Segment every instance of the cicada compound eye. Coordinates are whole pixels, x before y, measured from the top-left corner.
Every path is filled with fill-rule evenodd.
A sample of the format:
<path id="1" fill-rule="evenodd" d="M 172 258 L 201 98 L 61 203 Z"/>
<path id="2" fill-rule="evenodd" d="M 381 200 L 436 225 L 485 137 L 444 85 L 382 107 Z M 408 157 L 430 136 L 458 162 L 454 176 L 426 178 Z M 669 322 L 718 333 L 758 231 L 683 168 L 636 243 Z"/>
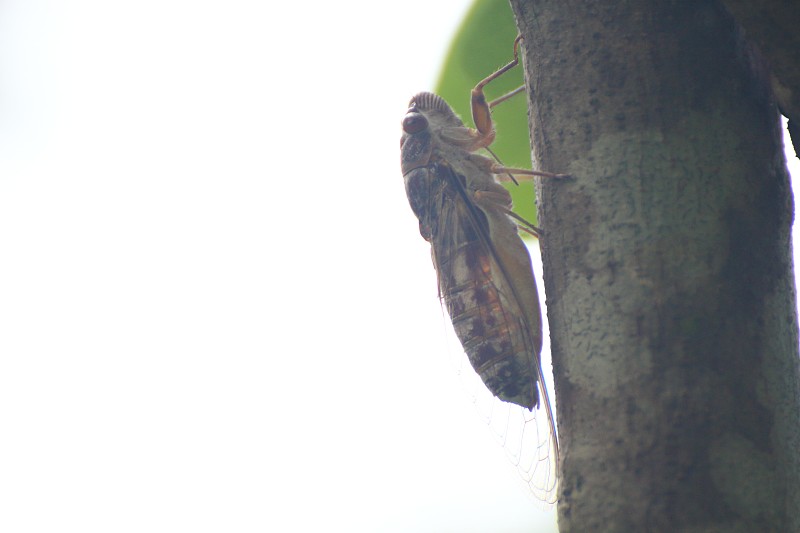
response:
<path id="1" fill-rule="evenodd" d="M 403 130 L 408 134 L 414 134 L 420 132 L 428 127 L 428 121 L 422 114 L 415 112 L 409 112 L 404 118 L 402 124 Z"/>

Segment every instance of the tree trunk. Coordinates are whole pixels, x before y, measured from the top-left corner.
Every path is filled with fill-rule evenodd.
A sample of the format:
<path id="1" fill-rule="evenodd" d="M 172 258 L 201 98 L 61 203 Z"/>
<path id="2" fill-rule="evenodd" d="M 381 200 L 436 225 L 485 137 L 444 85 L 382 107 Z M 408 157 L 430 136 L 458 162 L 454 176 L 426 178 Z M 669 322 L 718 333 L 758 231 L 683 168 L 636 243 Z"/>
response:
<path id="1" fill-rule="evenodd" d="M 789 120 L 789 130 L 797 157 L 800 157 L 800 89 L 800 4 L 795 0 L 722 0 L 723 4 L 734 17 L 743 30 L 748 42 L 757 45 L 759 51 L 769 64 L 773 93 L 781 111 Z"/>
<path id="2" fill-rule="evenodd" d="M 716 1 L 632 1 L 512 0 L 523 48 L 536 169 L 572 174 L 568 180 L 541 180 L 538 192 L 547 306 L 553 356 L 561 449 L 560 531 L 800 532 L 800 364 L 791 241 L 792 197 L 782 149 L 779 117 L 763 61 L 746 43 L 731 16 Z"/>

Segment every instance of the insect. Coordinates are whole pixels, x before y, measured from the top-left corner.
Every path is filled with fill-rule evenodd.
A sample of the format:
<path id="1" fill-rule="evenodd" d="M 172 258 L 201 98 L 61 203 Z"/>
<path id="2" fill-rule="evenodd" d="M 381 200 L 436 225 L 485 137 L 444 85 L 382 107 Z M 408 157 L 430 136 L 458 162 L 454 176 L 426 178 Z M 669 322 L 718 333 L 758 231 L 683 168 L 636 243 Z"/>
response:
<path id="1" fill-rule="evenodd" d="M 468 128 L 440 96 L 426 91 L 412 97 L 402 123 L 401 164 L 407 195 L 412 209 L 419 221 L 420 234 L 431 244 L 432 259 L 437 273 L 439 295 L 447 310 L 456 333 L 474 369 L 494 396 L 532 411 L 542 406 L 546 413 L 549 434 L 544 453 L 538 452 L 538 459 L 556 463 L 551 470 L 549 462 L 538 492 L 544 500 L 552 498 L 555 491 L 558 447 L 552 412 L 541 371 L 542 326 L 538 296 L 529 254 L 518 232 L 519 228 L 538 235 L 538 230 L 512 212 L 511 196 L 498 180 L 513 179 L 512 175 L 564 177 L 556 174 L 504 167 L 493 159 L 474 152 L 489 147 L 495 136 L 490 107 L 506 97 L 488 104 L 482 90 L 490 82 L 518 64 L 517 39 L 514 48 L 514 60 L 480 82 L 473 88 L 471 105 L 475 128 Z"/>

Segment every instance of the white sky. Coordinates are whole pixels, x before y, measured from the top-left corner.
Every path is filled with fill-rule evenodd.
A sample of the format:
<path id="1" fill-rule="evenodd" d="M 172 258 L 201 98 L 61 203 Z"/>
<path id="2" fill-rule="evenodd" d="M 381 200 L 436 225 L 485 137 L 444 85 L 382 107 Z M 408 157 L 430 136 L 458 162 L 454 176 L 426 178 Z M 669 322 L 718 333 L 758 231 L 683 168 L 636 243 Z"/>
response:
<path id="1" fill-rule="evenodd" d="M 1 531 L 214 531 L 483 532 L 548 531 L 556 516 L 533 505 L 499 445 L 477 417 L 448 358 L 430 256 L 406 200 L 399 168 L 399 124 L 411 94 L 432 87 L 448 42 L 468 0 L 336 3 L 195 2 L 168 0 L 134 2 L 7 0 L 0 7 L 0 494 Z"/>

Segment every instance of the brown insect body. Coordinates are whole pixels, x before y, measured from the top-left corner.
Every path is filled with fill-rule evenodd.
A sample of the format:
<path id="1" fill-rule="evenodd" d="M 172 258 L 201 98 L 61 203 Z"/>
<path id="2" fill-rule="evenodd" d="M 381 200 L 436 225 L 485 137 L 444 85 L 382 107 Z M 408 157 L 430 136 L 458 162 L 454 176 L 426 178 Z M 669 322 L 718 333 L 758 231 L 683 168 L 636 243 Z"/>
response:
<path id="1" fill-rule="evenodd" d="M 490 145 L 495 137 L 490 108 L 520 91 L 516 91 L 487 104 L 483 91 L 484 86 L 518 64 L 518 38 L 515 42 L 513 61 L 479 82 L 472 91 L 472 113 L 476 128 L 467 128 L 440 96 L 425 92 L 414 95 L 402 123 L 401 163 L 407 195 L 413 211 L 419 220 L 420 233 L 431 245 L 431 254 L 438 278 L 439 296 L 444 303 L 458 337 L 472 366 L 491 393 L 506 403 L 492 413 L 488 422 L 494 426 L 495 412 L 499 414 L 499 435 L 510 457 L 537 498 L 552 503 L 557 498 L 558 476 L 558 441 L 551 407 L 541 371 L 542 326 L 538 296 L 529 254 L 518 233 L 519 228 L 539 236 L 539 231 L 513 213 L 510 193 L 497 181 L 505 175 L 561 177 L 565 175 L 522 169 L 511 169 L 475 152 Z M 536 407 L 543 407 L 547 420 L 536 416 Z"/>
<path id="2" fill-rule="evenodd" d="M 420 93 L 412 98 L 403 124 L 404 130 L 401 142 L 402 166 L 409 203 L 418 218 L 422 236 L 431 243 L 433 263 L 438 275 L 440 293 L 457 334 L 473 367 L 489 390 L 499 399 L 532 409 L 540 403 L 536 384 L 542 381 L 539 357 L 542 343 L 539 301 L 528 252 L 518 233 L 517 223 L 508 216 L 512 206 L 510 194 L 493 176 L 494 161 L 472 151 L 488 146 L 494 136 L 493 131 L 483 133 L 466 127 L 443 99 L 431 93 Z"/>

